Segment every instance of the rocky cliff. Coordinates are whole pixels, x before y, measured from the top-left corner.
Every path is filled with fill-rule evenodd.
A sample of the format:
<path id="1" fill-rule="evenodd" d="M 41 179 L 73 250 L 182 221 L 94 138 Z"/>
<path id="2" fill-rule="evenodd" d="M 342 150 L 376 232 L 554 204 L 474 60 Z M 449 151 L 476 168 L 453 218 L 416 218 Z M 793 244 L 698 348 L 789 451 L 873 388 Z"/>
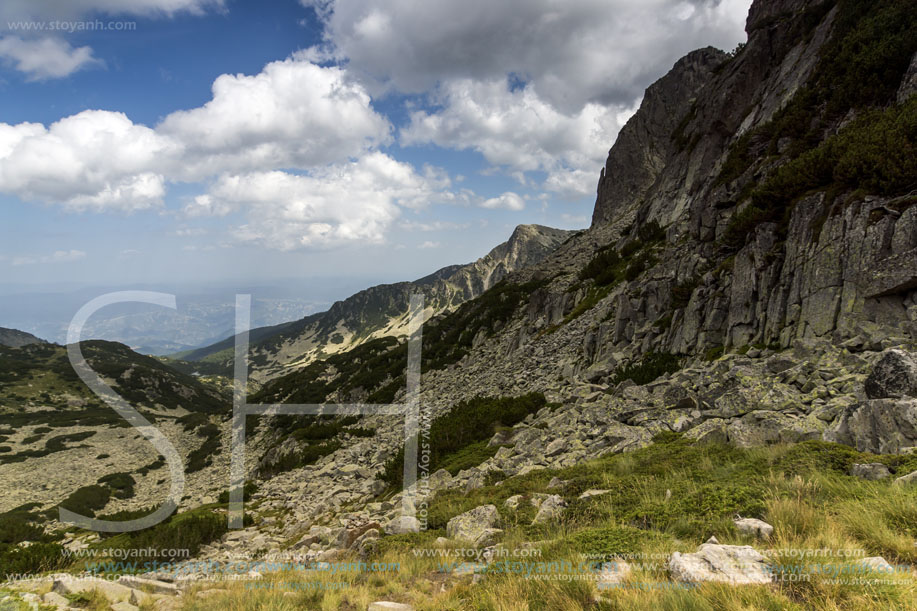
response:
<path id="1" fill-rule="evenodd" d="M 885 337 L 915 337 L 917 330 L 917 171 L 914 161 L 915 111 L 913 97 L 915 64 L 914 15 L 898 3 L 801 1 L 755 2 L 747 22 L 748 43 L 732 57 L 712 49 L 692 52 L 649 89 L 640 109 L 622 131 L 600 176 L 593 229 L 625 223 L 624 237 L 611 238 L 619 248 L 643 224 L 656 221 L 667 231 L 664 247 L 655 257 L 658 263 L 637 281 L 615 288 L 605 324 L 596 331 L 602 342 L 617 346 L 638 343 L 640 353 L 652 350 L 696 355 L 720 348 L 733 349 L 755 344 L 788 346 L 800 338 L 829 337 L 837 341 L 876 342 Z M 887 163 L 878 158 L 886 153 L 897 159 Z"/>

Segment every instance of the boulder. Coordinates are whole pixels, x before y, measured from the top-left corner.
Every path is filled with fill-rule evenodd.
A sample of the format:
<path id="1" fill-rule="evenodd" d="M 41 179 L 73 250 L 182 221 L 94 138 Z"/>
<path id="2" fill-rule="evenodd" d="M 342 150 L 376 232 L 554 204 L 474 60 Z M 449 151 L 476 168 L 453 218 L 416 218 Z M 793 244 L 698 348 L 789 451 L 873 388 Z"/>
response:
<path id="1" fill-rule="evenodd" d="M 447 524 L 447 534 L 450 538 L 474 543 L 478 541 L 491 540 L 494 536 L 494 532 L 489 532 L 500 524 L 500 515 L 495 505 L 482 505 L 450 519 Z"/>
<path id="2" fill-rule="evenodd" d="M 98 590 L 110 601 L 126 600 L 130 598 L 132 591 L 130 587 L 104 579 L 82 578 L 62 578 L 55 580 L 52 586 L 52 591 L 65 596 Z"/>
<path id="3" fill-rule="evenodd" d="M 906 475 L 899 477 L 895 479 L 894 483 L 900 485 L 910 484 L 912 483 L 917 484 L 917 470 Z"/>
<path id="4" fill-rule="evenodd" d="M 389 521 L 385 526 L 385 532 L 390 535 L 413 533 L 421 532 L 421 524 L 417 518 L 412 516 L 398 516 Z"/>
<path id="5" fill-rule="evenodd" d="M 715 418 L 706 421 L 691 429 L 685 435 L 686 438 L 694 440 L 701 443 L 726 443 L 728 438 L 726 432 L 727 421 L 720 418 Z"/>
<path id="6" fill-rule="evenodd" d="M 775 530 L 773 526 L 761 520 L 752 518 L 743 518 L 739 517 L 734 520 L 735 527 L 740 533 L 753 536 L 764 539 L 769 539 Z"/>
<path id="7" fill-rule="evenodd" d="M 532 523 L 533 524 L 539 524 L 558 520 L 563 513 L 567 504 L 565 500 L 560 495 L 552 495 L 541 502 L 539 509 Z"/>
<path id="8" fill-rule="evenodd" d="M 343 529 L 338 534 L 334 542 L 334 547 L 345 549 L 350 548 L 358 538 L 368 531 L 382 529 L 381 525 L 376 522 L 370 522 L 354 528 L 347 529 Z"/>
<path id="9" fill-rule="evenodd" d="M 840 443 L 854 447 L 859 451 L 880 454 L 895 454 L 906 450 L 917 445 L 917 399 L 874 399 L 846 408 L 824 432 L 823 437 L 825 441 Z"/>
<path id="10" fill-rule="evenodd" d="M 70 601 L 66 598 L 58 593 L 54 592 L 47 592 L 42 597 L 42 602 L 46 605 L 58 608 L 68 609 L 70 606 Z"/>
<path id="11" fill-rule="evenodd" d="M 110 606 L 111 611 L 139 611 L 139 607 L 136 606 L 127 602 L 121 602 L 115 603 Z"/>
<path id="12" fill-rule="evenodd" d="M 850 470 L 850 475 L 864 479 L 874 481 L 887 478 L 891 475 L 889 470 L 883 463 L 867 463 L 863 464 L 853 464 Z"/>
<path id="13" fill-rule="evenodd" d="M 611 492 L 610 490 L 598 489 L 590 489 L 580 494 L 578 498 L 582 500 L 590 498 L 607 494 Z"/>
<path id="14" fill-rule="evenodd" d="M 671 577 L 677 581 L 690 583 L 709 582 L 721 582 L 735 585 L 754 584 L 767 584 L 772 582 L 772 572 L 769 567 L 767 558 L 750 546 L 742 546 L 722 545 L 709 541 L 699 547 L 697 552 L 683 554 L 675 551 L 670 558 L 668 566 Z"/>
<path id="15" fill-rule="evenodd" d="M 906 397 L 917 397 L 917 359 L 909 353 L 899 349 L 887 349 L 882 355 L 865 382 L 865 389 L 867 397 L 871 399 L 898 399 Z"/>

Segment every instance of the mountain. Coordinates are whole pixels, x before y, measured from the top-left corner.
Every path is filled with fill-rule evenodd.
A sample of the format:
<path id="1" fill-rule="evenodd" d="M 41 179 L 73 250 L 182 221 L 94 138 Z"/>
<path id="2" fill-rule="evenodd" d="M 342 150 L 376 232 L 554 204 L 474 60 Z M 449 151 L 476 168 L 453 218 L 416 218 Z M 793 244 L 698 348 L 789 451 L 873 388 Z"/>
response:
<path id="1" fill-rule="evenodd" d="M 12 329 L 4 328 L 0 327 L 0 346 L 4 346 L 16 348 L 32 344 L 46 343 L 43 340 L 29 333 Z"/>
<path id="2" fill-rule="evenodd" d="M 639 440 L 666 430 L 749 445 L 769 440 L 838 439 L 833 429 L 846 426 L 846 411 L 863 399 L 861 383 L 882 348 L 917 346 L 917 43 L 917 15 L 898 2 L 787 0 L 753 4 L 747 23 L 748 43 L 729 54 L 709 47 L 689 53 L 647 90 L 641 107 L 622 130 L 600 174 L 592 226 L 458 308 L 428 322 L 424 327 L 422 404 L 435 416 L 482 397 L 541 393 L 564 406 L 560 413 L 576 422 L 579 409 L 593 409 L 630 428 L 621 439 Z M 270 379 L 254 396 L 259 402 L 397 402 L 404 394 L 405 343 L 379 341 L 331 357 L 311 359 L 309 367 Z M 536 422 L 577 436 L 576 425 L 540 413 Z M 273 461 L 296 444 L 283 432 L 267 455 Z M 515 470 L 538 457 L 517 443 Z M 627 390 L 631 384 L 659 386 L 658 406 L 644 389 Z M 891 418 L 911 423 L 909 403 Z M 554 439 L 551 432 L 538 434 L 545 446 Z M 377 431 L 376 448 L 386 446 Z M 786 370 L 790 378 L 770 379 Z"/>
<path id="3" fill-rule="evenodd" d="M 370 340 L 385 337 L 403 337 L 407 330 L 410 296 L 417 293 L 424 294 L 426 319 L 448 311 L 492 288 L 508 274 L 540 262 L 575 232 L 535 225 L 520 225 L 514 231 L 508 241 L 494 248 L 485 256 L 470 264 L 446 267 L 416 281 L 374 286 L 336 303 L 326 312 L 308 316 L 296 322 L 252 330 L 250 338 L 252 350 L 252 379 L 258 381 L 276 377 L 290 370 L 304 367 L 314 361 L 352 349 Z M 209 371 L 229 372 L 234 338 L 230 337 L 208 347 L 172 356 L 184 361 L 198 362 Z M 195 365 L 175 364 L 184 370 L 193 370 Z"/>
<path id="4" fill-rule="evenodd" d="M 899 583 L 864 590 L 864 580 L 834 580 L 837 572 L 889 573 L 894 563 L 913 564 L 913 487 L 917 479 L 917 126 L 917 11 L 899 0 L 754 0 L 747 20 L 748 42 L 730 54 L 710 48 L 691 52 L 648 89 L 641 107 L 621 132 L 600 175 L 592 227 L 581 233 L 553 236 L 530 257 L 511 244 L 480 265 L 443 270 L 418 282 L 376 287 L 261 339 L 254 348 L 263 380 L 252 402 L 403 402 L 407 345 L 400 333 L 409 292 L 420 288 L 438 313 L 425 322 L 419 397 L 418 486 L 404 491 L 406 418 L 385 415 L 253 417 L 245 430 L 251 435 L 247 509 L 256 514 L 250 526 L 225 537 L 210 532 L 197 557 L 217 561 L 280 548 L 307 561 L 400 560 L 412 567 L 328 596 L 313 587 L 308 605 L 355 606 L 395 593 L 399 601 L 371 607 L 466 608 L 499 604 L 521 608 L 722 608 L 894 608 L 911 599 L 912 578 L 902 570 Z M 839 562 L 828 575 L 781 556 L 786 549 L 810 549 L 829 541 Z M 221 606 L 253 605 L 252 588 L 227 590 L 221 585 L 212 598 Z M 477 550 L 478 568 L 442 562 L 453 548 Z M 546 563 L 558 579 L 522 579 L 509 565 L 540 571 Z M 665 558 L 633 569 L 628 558 Z M 510 554 L 538 561 L 501 562 Z"/>

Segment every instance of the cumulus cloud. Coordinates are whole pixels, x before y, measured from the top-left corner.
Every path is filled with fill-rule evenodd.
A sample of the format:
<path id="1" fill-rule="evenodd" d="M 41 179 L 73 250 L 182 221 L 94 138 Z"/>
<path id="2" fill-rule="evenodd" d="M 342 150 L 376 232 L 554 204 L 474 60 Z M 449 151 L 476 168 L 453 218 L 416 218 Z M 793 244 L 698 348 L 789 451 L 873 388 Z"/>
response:
<path id="1" fill-rule="evenodd" d="M 66 117 L 46 127 L 39 123 L 0 124 L 0 191 L 25 199 L 58 203 L 75 210 L 139 210 L 161 205 L 168 181 L 197 181 L 224 174 L 265 171 L 277 168 L 308 169 L 360 157 L 390 139 L 390 123 L 372 108 L 369 97 L 360 86 L 347 81 L 343 70 L 290 59 L 269 64 L 257 76 L 223 75 L 215 80 L 212 100 L 200 108 L 171 113 L 155 128 L 133 123 L 124 113 L 93 110 Z M 225 214 L 229 208 L 209 195 L 198 196 L 188 213 Z M 434 170 L 427 170 L 431 181 L 437 180 Z"/>
<path id="2" fill-rule="evenodd" d="M 511 192 L 505 192 L 499 196 L 485 200 L 480 203 L 480 207 L 492 209 L 503 209 L 515 211 L 522 211 L 525 207 L 525 202 L 518 194 Z"/>
<path id="3" fill-rule="evenodd" d="M 440 242 L 429 241 L 425 241 L 419 245 L 417 249 L 432 249 L 440 247 Z"/>
<path id="4" fill-rule="evenodd" d="M 13 258 L 11 262 L 11 266 L 18 266 L 40 264 L 73 262 L 86 257 L 86 252 L 79 250 L 70 250 L 66 251 L 60 250 L 49 255 L 39 256 L 18 256 Z"/>
<path id="5" fill-rule="evenodd" d="M 432 172 L 419 173 L 409 164 L 398 161 L 382 153 L 373 152 L 356 161 L 324 167 L 303 175 L 280 171 L 260 172 L 221 176 L 202 197 L 210 209 L 232 211 L 243 210 L 248 222 L 235 228 L 233 234 L 238 241 L 281 250 L 290 250 L 303 247 L 329 247 L 348 242 L 383 243 L 388 228 L 399 218 L 402 208 L 415 208 L 448 196 L 442 191 L 450 185 Z M 200 201 L 189 204 L 190 212 L 199 214 Z"/>
<path id="6" fill-rule="evenodd" d="M 548 173 L 544 187 L 567 197 L 579 197 L 591 191 L 597 170 L 603 163 L 609 145 L 633 110 L 590 103 L 577 112 L 569 115 L 563 113 L 539 97 L 531 86 L 512 91 L 507 80 L 481 81 L 462 79 L 443 84 L 439 89 L 440 109 L 433 111 L 416 111 L 412 113 L 410 123 L 400 133 L 404 145 L 433 143 L 439 146 L 479 151 L 490 163 L 507 168 L 511 172 L 542 171 Z"/>
<path id="7" fill-rule="evenodd" d="M 313 7 L 325 25 L 325 45 L 309 52 L 312 57 L 347 61 L 348 70 L 362 79 L 371 92 L 394 91 L 427 95 L 438 110 L 414 112 L 401 135 L 404 144 L 432 143 L 449 148 L 477 150 L 491 163 L 528 185 L 527 172 L 538 171 L 547 173 L 541 187 L 567 199 L 579 198 L 593 192 L 596 174 L 621 126 L 637 107 L 646 86 L 666 72 L 680 56 L 698 47 L 710 45 L 731 48 L 744 39 L 744 23 L 750 0 L 512 0 L 471 0 L 459 3 L 449 0 L 382 0 L 368 4 L 359 0 L 300 0 L 304 5 Z"/>
<path id="8" fill-rule="evenodd" d="M 92 49 L 87 46 L 75 48 L 65 41 L 49 37 L 31 40 L 25 40 L 17 36 L 7 36 L 0 39 L 0 60 L 26 75 L 28 81 L 37 81 L 65 77 L 79 70 L 95 65 L 102 65 L 101 61 L 93 57 Z"/>
<path id="9" fill-rule="evenodd" d="M 201 107 L 172 113 L 157 127 L 157 132 L 181 142 L 184 147 L 181 165 L 175 168 L 175 173 L 192 180 L 224 171 L 244 171 L 282 167 L 301 168 L 345 160 L 389 141 L 391 127 L 387 120 L 372 109 L 369 96 L 361 86 L 348 80 L 343 69 L 335 67 L 320 67 L 310 62 L 292 59 L 270 63 L 256 76 L 222 74 L 213 83 L 211 100 Z"/>
<path id="10" fill-rule="evenodd" d="M 631 105 L 649 83 L 667 70 L 680 56 L 697 47 L 711 45 L 729 48 L 744 39 L 743 26 L 750 0 L 547 0 L 467 0 L 459 3 L 452 0 L 380 0 L 369 4 L 361 0 L 301 0 L 304 5 L 314 7 L 326 25 L 326 53 L 348 61 L 348 67 L 379 87 L 389 87 L 404 92 L 423 93 L 442 81 L 467 78 L 486 81 L 514 74 L 533 85 L 538 96 L 565 114 L 576 113 L 587 104 Z"/>
<path id="11" fill-rule="evenodd" d="M 71 209 L 109 209 L 139 210 L 159 205 L 165 192 L 165 177 L 156 170 L 161 160 L 175 154 L 178 145 L 147 127 L 134 124 L 122 113 L 93 110 L 66 117 L 46 127 L 38 123 L 0 124 L 0 191 L 14 194 L 24 199 L 57 202 Z"/>

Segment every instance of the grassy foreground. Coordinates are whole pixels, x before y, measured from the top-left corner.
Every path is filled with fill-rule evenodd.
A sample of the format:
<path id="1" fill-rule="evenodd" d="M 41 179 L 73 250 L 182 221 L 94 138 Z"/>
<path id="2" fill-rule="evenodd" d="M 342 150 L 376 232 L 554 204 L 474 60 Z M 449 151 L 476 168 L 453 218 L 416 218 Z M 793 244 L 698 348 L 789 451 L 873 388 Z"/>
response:
<path id="1" fill-rule="evenodd" d="M 412 603 L 416 609 L 544 610 L 609 609 L 917 609 L 917 584 L 911 567 L 917 560 L 917 486 L 865 481 L 846 474 L 853 463 L 882 462 L 899 475 L 917 470 L 917 456 L 873 456 L 843 446 L 818 442 L 745 449 L 719 445 L 698 445 L 668 434 L 651 446 L 629 454 L 611 456 L 559 471 L 542 470 L 469 492 L 449 490 L 433 499 L 427 509 L 429 531 L 383 538 L 369 562 L 386 563 L 387 570 L 372 570 L 372 565 L 348 567 L 340 563 L 361 561 L 355 556 L 336 559 L 333 570 L 269 572 L 258 582 L 227 582 L 203 585 L 184 598 L 186 610 L 299 609 L 366 609 L 371 601 L 388 600 Z M 772 558 L 777 576 L 772 586 L 732 586 L 719 584 L 679 587 L 667 577 L 667 556 L 674 551 L 692 552 L 712 534 L 723 544 L 749 544 Z M 505 555 L 477 567 L 478 576 L 449 574 L 453 564 L 476 559 L 423 550 L 454 549 L 456 542 L 436 544 L 449 518 L 479 505 L 495 503 L 503 517 Z M 502 506 L 509 496 L 559 491 L 545 489 L 554 475 L 568 481 L 562 492 L 569 505 L 562 519 L 549 525 L 531 526 L 534 509 L 524 498 L 516 512 Z M 597 590 L 594 576 L 581 566 L 615 558 L 626 558 L 635 570 L 621 588 Z M 770 541 L 756 541 L 737 533 L 731 521 L 735 514 L 764 519 L 776 528 Z M 860 559 L 878 555 L 902 569 L 892 574 L 862 573 Z M 586 489 L 606 489 L 612 492 L 583 501 L 577 498 Z"/>

